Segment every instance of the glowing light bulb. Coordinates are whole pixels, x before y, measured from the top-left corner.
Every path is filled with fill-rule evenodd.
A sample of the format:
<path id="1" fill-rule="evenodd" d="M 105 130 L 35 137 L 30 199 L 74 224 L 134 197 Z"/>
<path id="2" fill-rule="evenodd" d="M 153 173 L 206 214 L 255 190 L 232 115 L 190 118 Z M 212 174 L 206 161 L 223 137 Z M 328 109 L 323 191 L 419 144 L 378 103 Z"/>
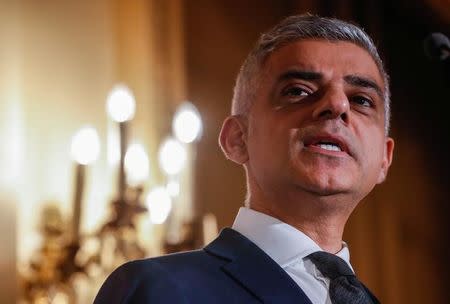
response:
<path id="1" fill-rule="evenodd" d="M 169 194 L 171 197 L 175 197 L 179 195 L 180 191 L 180 185 L 178 181 L 176 180 L 170 180 L 166 185 L 166 189 Z"/>
<path id="2" fill-rule="evenodd" d="M 114 121 L 119 122 L 123 122 L 131 120 L 134 116 L 135 112 L 135 99 L 133 94 L 131 90 L 126 86 L 122 84 L 118 84 L 113 87 L 108 96 L 107 101 L 107 111 L 110 116 Z"/>
<path id="3" fill-rule="evenodd" d="M 196 107 L 192 104 L 188 102 L 184 102 L 178 109 L 174 116 L 172 124 L 172 128 L 176 138 L 180 141 L 184 143 L 190 143 L 200 138 L 202 131 L 202 123 L 200 115 Z"/>
<path id="4" fill-rule="evenodd" d="M 184 146 L 177 140 L 171 137 L 169 137 L 161 144 L 158 155 L 160 167 L 169 175 L 174 175 L 180 172 L 184 167 L 186 163 L 187 159 L 187 152 Z"/>
<path id="5" fill-rule="evenodd" d="M 158 186 L 153 189 L 147 196 L 146 200 L 146 204 L 149 210 L 150 219 L 153 224 L 162 224 L 167 218 L 172 208 L 172 204 L 170 196 L 164 187 Z"/>
<path id="6" fill-rule="evenodd" d="M 81 129 L 73 136 L 71 144 L 71 155 L 74 160 L 78 163 L 83 165 L 87 165 L 95 161 L 98 157 L 100 150 L 100 141 L 97 132 L 94 128 L 90 127 L 85 127 Z"/>
<path id="7" fill-rule="evenodd" d="M 147 180 L 149 176 L 149 159 L 147 154 L 144 148 L 141 144 L 132 144 L 128 149 L 125 155 L 125 169 L 127 173 L 128 181 L 129 184 L 135 186 L 140 184 Z"/>

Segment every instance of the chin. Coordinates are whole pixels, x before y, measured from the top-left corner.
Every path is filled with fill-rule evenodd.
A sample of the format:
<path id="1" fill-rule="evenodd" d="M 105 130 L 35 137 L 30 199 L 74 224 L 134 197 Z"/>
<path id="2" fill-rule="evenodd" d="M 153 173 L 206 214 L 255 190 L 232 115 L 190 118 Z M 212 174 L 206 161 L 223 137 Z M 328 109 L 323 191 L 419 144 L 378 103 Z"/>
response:
<path id="1" fill-rule="evenodd" d="M 351 181 L 352 180 L 345 176 L 338 177 L 327 175 L 320 175 L 318 176 L 309 176 L 304 179 L 300 180 L 297 184 L 298 186 L 311 193 L 322 196 L 329 196 L 341 194 L 352 193 L 356 183 Z"/>

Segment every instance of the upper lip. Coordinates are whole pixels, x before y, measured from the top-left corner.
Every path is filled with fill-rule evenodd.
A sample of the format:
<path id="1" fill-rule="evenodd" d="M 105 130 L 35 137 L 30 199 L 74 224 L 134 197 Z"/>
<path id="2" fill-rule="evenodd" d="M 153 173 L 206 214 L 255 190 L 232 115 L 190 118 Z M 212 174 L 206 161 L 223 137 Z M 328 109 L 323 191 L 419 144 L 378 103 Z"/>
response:
<path id="1" fill-rule="evenodd" d="M 350 155 L 352 155 L 349 146 L 346 139 L 338 135 L 329 134 L 325 133 L 320 133 L 322 134 L 318 134 L 307 136 L 303 141 L 305 146 L 308 146 L 316 144 L 320 142 L 328 143 L 332 143 L 339 146 L 341 150 L 345 152 Z"/>

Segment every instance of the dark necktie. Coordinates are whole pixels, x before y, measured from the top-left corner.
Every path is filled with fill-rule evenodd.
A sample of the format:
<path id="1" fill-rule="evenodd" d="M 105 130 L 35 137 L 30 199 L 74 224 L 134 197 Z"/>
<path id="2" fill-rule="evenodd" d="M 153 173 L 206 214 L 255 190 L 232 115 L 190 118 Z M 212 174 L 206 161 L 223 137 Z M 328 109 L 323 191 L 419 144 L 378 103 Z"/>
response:
<path id="1" fill-rule="evenodd" d="M 307 256 L 309 257 L 323 275 L 330 279 L 330 284 L 329 291 L 331 302 L 334 304 L 376 304 L 380 303 L 376 299 L 371 297 L 366 289 L 356 277 L 351 269 L 345 261 L 336 255 L 322 251 L 318 251 Z"/>

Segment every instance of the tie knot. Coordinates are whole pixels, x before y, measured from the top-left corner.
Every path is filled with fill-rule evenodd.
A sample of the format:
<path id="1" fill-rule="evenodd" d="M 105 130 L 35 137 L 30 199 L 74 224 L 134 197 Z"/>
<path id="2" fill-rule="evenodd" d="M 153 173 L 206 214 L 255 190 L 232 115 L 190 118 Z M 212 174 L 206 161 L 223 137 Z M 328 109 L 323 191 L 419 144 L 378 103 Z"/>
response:
<path id="1" fill-rule="evenodd" d="M 333 280 L 334 279 L 343 276 L 354 276 L 353 272 L 347 263 L 341 258 L 333 254 L 327 252 L 321 251 L 317 251 L 307 256 L 315 265 L 323 275 Z"/>

